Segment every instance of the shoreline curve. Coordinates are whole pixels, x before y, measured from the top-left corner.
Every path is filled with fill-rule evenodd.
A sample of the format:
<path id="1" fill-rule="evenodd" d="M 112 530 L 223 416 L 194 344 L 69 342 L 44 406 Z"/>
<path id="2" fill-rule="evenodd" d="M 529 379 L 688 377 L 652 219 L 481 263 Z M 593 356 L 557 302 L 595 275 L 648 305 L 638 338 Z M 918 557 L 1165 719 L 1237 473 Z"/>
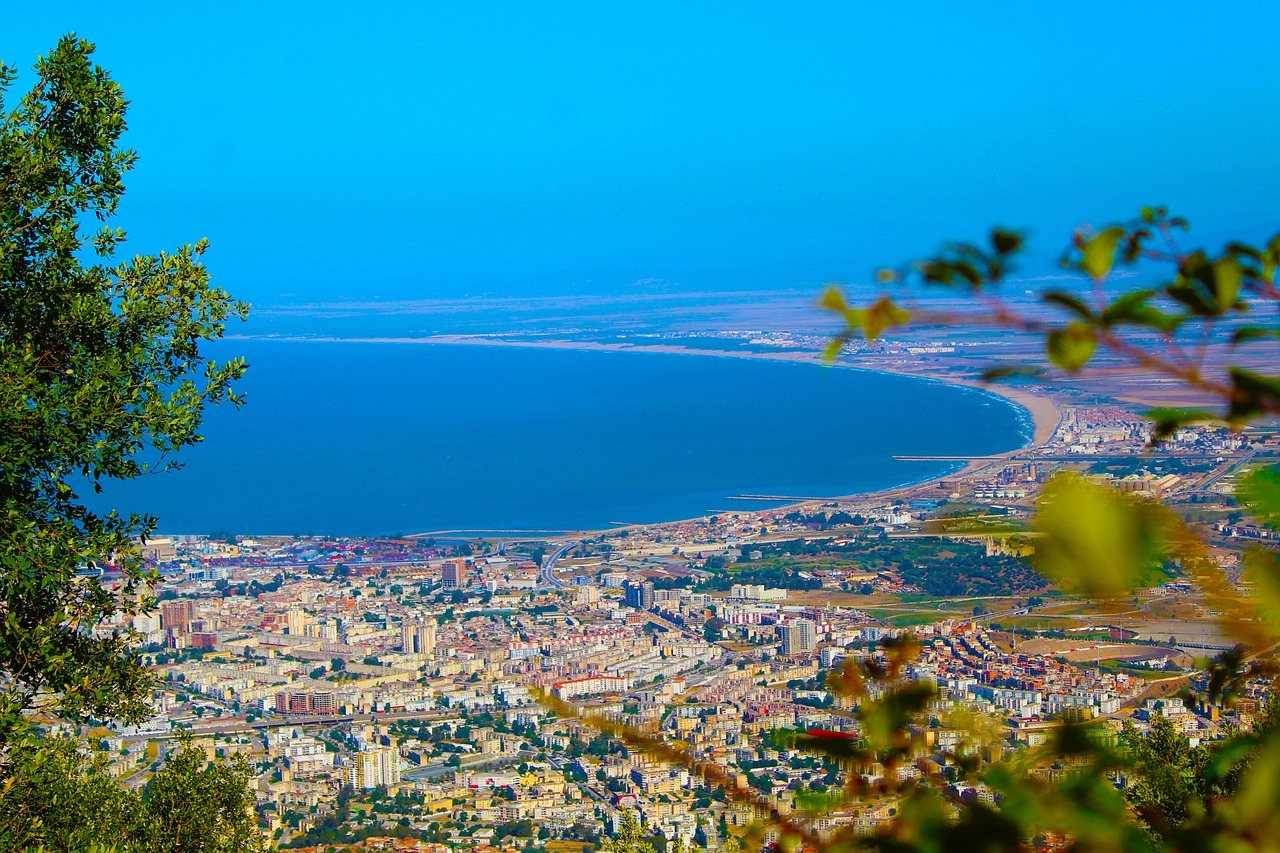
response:
<path id="1" fill-rule="evenodd" d="M 947 478 L 970 473 L 1020 451 L 1044 445 L 1056 431 L 1061 421 L 1061 411 L 1049 397 L 1019 388 L 986 384 L 971 378 L 947 376 L 855 361 L 837 363 L 832 366 L 889 374 L 966 387 L 994 395 L 1010 403 L 1030 420 L 1032 436 L 1022 447 L 1004 453 L 972 460 L 960 468 L 919 481 L 877 490 L 796 502 L 773 508 L 732 510 L 744 514 L 759 514 L 792 507 L 810 506 L 816 503 L 879 496 L 889 497 Z M 483 335 L 440 335 L 420 337 L 255 336 L 243 335 L 234 338 L 267 342 L 368 343 L 498 347 L 680 355 L 753 359 L 798 363 L 827 364 L 819 353 L 803 351 L 769 353 L 756 351 L 693 349 L 665 344 L 631 344 L 553 339 L 542 341 L 512 340 Z M 615 531 L 692 521 L 698 517 L 613 527 L 603 530 L 571 531 L 549 539 L 574 538 L 582 534 Z M 412 536 L 425 536 L 431 533 L 416 533 Z"/>

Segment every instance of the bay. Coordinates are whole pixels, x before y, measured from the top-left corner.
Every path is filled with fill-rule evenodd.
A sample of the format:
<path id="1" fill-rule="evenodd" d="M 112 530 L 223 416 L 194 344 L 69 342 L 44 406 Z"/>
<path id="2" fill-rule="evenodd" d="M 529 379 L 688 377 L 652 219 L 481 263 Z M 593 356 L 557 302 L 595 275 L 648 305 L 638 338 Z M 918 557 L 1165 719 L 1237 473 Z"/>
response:
<path id="1" fill-rule="evenodd" d="M 553 531 L 602 529 L 618 523 L 647 523 L 700 516 L 709 512 L 767 508 L 767 502 L 731 500 L 736 495 L 837 496 L 883 489 L 944 475 L 958 463 L 898 461 L 893 455 L 979 456 L 1016 449 L 1030 440 L 1030 421 L 1022 408 L 985 391 L 902 376 L 800 363 L 706 356 L 454 345 L 259 340 L 222 342 L 218 354 L 243 353 L 252 366 L 242 386 L 249 402 L 239 412 L 223 405 L 208 414 L 203 443 L 178 454 L 185 468 L 112 485 L 90 505 L 155 514 L 161 532 L 268 534 L 380 535 L 430 531 Z"/>

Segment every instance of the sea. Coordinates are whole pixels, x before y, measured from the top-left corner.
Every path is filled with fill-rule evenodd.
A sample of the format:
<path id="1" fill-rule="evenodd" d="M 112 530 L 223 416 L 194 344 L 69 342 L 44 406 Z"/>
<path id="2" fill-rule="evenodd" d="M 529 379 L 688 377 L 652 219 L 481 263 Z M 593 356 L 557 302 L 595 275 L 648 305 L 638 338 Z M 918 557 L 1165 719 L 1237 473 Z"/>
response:
<path id="1" fill-rule="evenodd" d="M 896 461 L 900 455 L 965 456 L 993 454 L 1025 446 L 1033 432 L 1028 412 L 986 391 L 917 378 L 815 364 L 718 356 L 444 344 L 279 340 L 220 341 L 215 355 L 242 354 L 251 366 L 241 386 L 248 402 L 238 410 L 224 404 L 207 413 L 203 442 L 174 456 L 184 467 L 115 484 L 88 500 L 93 508 L 144 512 L 157 517 L 161 533 L 312 534 L 374 536 L 430 532 L 442 535 L 529 534 L 598 529 L 778 506 L 794 498 L 832 497 L 885 489 L 939 477 L 962 466 L 956 461 Z M 779 496 L 771 501 L 743 499 L 744 495 Z"/>

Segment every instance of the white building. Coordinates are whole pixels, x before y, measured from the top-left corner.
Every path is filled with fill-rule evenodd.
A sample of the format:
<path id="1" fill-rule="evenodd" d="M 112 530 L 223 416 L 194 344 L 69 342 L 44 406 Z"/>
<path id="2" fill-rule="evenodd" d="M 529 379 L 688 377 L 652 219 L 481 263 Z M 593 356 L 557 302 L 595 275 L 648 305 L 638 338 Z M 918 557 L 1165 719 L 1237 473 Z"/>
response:
<path id="1" fill-rule="evenodd" d="M 398 750 L 392 747 L 372 747 L 355 754 L 346 769 L 346 782 L 356 788 L 368 790 L 382 785 L 387 786 L 397 784 L 400 780 L 400 758 Z"/>

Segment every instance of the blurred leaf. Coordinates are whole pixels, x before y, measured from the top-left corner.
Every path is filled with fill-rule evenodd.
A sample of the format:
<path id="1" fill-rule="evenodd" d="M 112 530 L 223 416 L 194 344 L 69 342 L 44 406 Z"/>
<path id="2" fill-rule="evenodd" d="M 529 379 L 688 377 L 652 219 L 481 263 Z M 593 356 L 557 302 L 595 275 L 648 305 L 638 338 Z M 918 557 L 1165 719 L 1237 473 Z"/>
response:
<path id="1" fill-rule="evenodd" d="M 1280 561 L 1275 553 L 1258 548 L 1250 550 L 1245 556 L 1245 570 L 1244 577 L 1252 586 L 1253 593 L 1261 609 L 1273 625 L 1280 624 Z"/>
<path id="2" fill-rule="evenodd" d="M 1061 306 L 1084 319 L 1089 320 L 1093 319 L 1093 312 L 1084 302 L 1072 294 L 1061 291 L 1048 291 L 1041 296 L 1044 302 Z"/>
<path id="3" fill-rule="evenodd" d="M 1234 387 L 1226 419 L 1230 423 L 1243 423 L 1263 413 L 1280 411 L 1280 378 L 1263 375 L 1246 369 L 1232 366 L 1228 368 L 1228 375 Z"/>
<path id="4" fill-rule="evenodd" d="M 1187 408 L 1160 407 L 1149 410 L 1145 413 L 1146 417 L 1154 422 L 1155 430 L 1152 441 L 1158 442 L 1168 438 L 1180 428 L 1191 423 L 1219 421 L 1220 417 L 1211 411 Z"/>
<path id="5" fill-rule="evenodd" d="M 910 320 L 910 313 L 894 304 L 888 296 L 881 298 L 867 309 L 848 309 L 843 313 L 850 330 L 862 330 L 867 340 L 874 340 L 887 328 L 903 325 Z"/>
<path id="6" fill-rule="evenodd" d="M 966 261 L 951 261 L 943 259 L 933 259 L 919 263 L 917 267 L 925 283 L 951 285 L 961 280 L 968 284 L 975 289 L 979 288 L 983 281 L 981 274 L 973 264 Z"/>
<path id="7" fill-rule="evenodd" d="M 1120 239 L 1124 236 L 1124 229 L 1117 227 L 1110 227 L 1098 233 L 1084 242 L 1079 268 L 1096 281 L 1104 280 L 1113 266 L 1115 253 Z"/>
<path id="8" fill-rule="evenodd" d="M 840 354 L 848 340 L 843 336 L 837 336 L 825 346 L 822 356 L 823 360 L 829 363 L 834 361 Z"/>
<path id="9" fill-rule="evenodd" d="M 1237 499 L 1248 508 L 1250 512 L 1257 520 L 1274 529 L 1280 529 L 1280 466 L 1274 465 L 1253 469 L 1240 479 L 1237 491 Z"/>
<path id="10" fill-rule="evenodd" d="M 858 758 L 866 755 L 861 740 L 858 736 L 851 733 L 836 733 L 841 737 L 834 737 L 823 734 L 818 730 L 794 735 L 794 744 L 796 748 L 808 751 L 817 752 L 838 759 Z"/>
<path id="11" fill-rule="evenodd" d="M 1234 309 L 1243 311 L 1246 306 L 1237 299 L 1243 284 L 1243 272 L 1239 261 L 1230 255 L 1212 262 L 1202 250 L 1188 254 L 1180 263 L 1178 278 L 1165 289 L 1167 294 L 1201 316 L 1220 316 Z"/>
<path id="12" fill-rule="evenodd" d="M 1043 377 L 1045 373 L 1044 369 L 1022 366 L 1002 366 L 985 369 L 981 376 L 983 382 L 991 383 L 1009 379 L 1025 378 L 1032 379 Z"/>
<path id="13" fill-rule="evenodd" d="M 829 286 L 823 294 L 819 304 L 824 309 L 843 314 L 849 307 L 842 290 L 838 287 L 834 286 Z"/>
<path id="14" fill-rule="evenodd" d="M 1152 237 L 1151 231 L 1141 228 L 1131 231 L 1124 243 L 1124 247 L 1122 253 L 1125 263 L 1133 264 L 1141 255 L 1144 247 L 1143 243 Z"/>
<path id="15" fill-rule="evenodd" d="M 1102 325 L 1109 327 L 1117 324 L 1126 323 L 1153 328 L 1166 333 L 1172 332 L 1182 323 L 1184 318 L 1169 314 L 1147 304 L 1158 292 L 1150 290 L 1143 290 L 1126 294 L 1118 298 L 1103 311 L 1099 318 Z"/>
<path id="16" fill-rule="evenodd" d="M 1237 693 L 1239 683 L 1246 673 L 1246 658 L 1247 650 L 1245 644 L 1238 644 L 1232 648 L 1222 652 L 1213 659 L 1207 669 L 1207 681 L 1206 692 L 1208 700 L 1213 703 L 1228 704 L 1230 699 Z"/>
<path id="17" fill-rule="evenodd" d="M 1047 353 L 1051 361 L 1060 368 L 1070 371 L 1075 371 L 1087 364 L 1096 349 L 1096 336 L 1092 328 L 1083 323 L 1077 322 L 1068 325 L 1064 328 L 1051 331 L 1047 337 Z"/>
<path id="18" fill-rule="evenodd" d="M 1023 234 L 997 229 L 992 232 L 991 241 L 995 252 L 1000 255 L 1007 255 L 1022 249 Z"/>
<path id="19" fill-rule="evenodd" d="M 891 691 L 878 701 L 863 703 L 857 712 L 868 744 L 878 750 L 903 750 L 907 747 L 908 729 L 915 715 L 924 710 L 937 694 L 935 686 L 928 681 L 910 681 Z"/>
<path id="20" fill-rule="evenodd" d="M 1247 326 L 1236 329 L 1232 336 L 1231 343 L 1233 346 L 1250 341 L 1264 339 L 1275 339 L 1280 336 L 1280 330 L 1253 326 Z"/>
<path id="21" fill-rule="evenodd" d="M 979 802 L 966 807 L 957 822 L 942 825 L 939 829 L 936 849 L 942 853 L 1016 853 L 1026 848 L 1023 843 L 1026 830 L 1006 814 Z M 918 849 L 934 849 L 930 846 Z"/>
<path id="22" fill-rule="evenodd" d="M 952 264 L 955 274 L 964 280 L 972 287 L 976 289 L 983 283 L 982 275 L 974 265 L 968 262 L 960 261 Z"/>
<path id="23" fill-rule="evenodd" d="M 1265 284 L 1270 285 L 1274 283 L 1275 272 L 1280 265 L 1280 235 L 1276 235 L 1262 252 L 1263 260 L 1263 268 L 1260 277 Z"/>
<path id="24" fill-rule="evenodd" d="M 1107 732 L 1096 725 L 1076 722 L 1062 722 L 1052 730 L 1052 739 L 1049 745 L 1051 752 L 1056 755 L 1085 755 L 1098 756 L 1104 749 Z"/>
<path id="25" fill-rule="evenodd" d="M 1280 733 L 1272 732 L 1263 746 L 1260 753 L 1242 780 L 1239 793 L 1235 800 L 1236 816 L 1245 826 L 1255 826 L 1269 824 L 1273 821 L 1280 803 Z"/>
<path id="26" fill-rule="evenodd" d="M 1037 568 L 1066 587 L 1092 596 L 1110 596 L 1126 592 L 1145 583 L 1149 571 L 1163 562 L 1168 535 L 1175 520 L 1166 508 L 1090 482 L 1077 474 L 1057 476 L 1044 490 L 1038 502 L 1033 530 L 1040 535 L 1033 560 Z"/>
<path id="27" fill-rule="evenodd" d="M 901 276 L 899 272 L 888 268 L 884 268 L 877 271 L 876 276 L 877 282 L 885 284 L 894 283 L 900 280 Z"/>
<path id="28" fill-rule="evenodd" d="M 1206 769 L 1206 776 L 1212 779 L 1221 779 L 1226 777 L 1244 761 L 1250 757 L 1257 744 L 1256 738 L 1248 736 L 1238 736 L 1224 742 L 1214 753 Z"/>
<path id="29" fill-rule="evenodd" d="M 1241 266 L 1238 260 L 1233 257 L 1224 257 L 1214 262 L 1214 277 L 1216 302 L 1220 314 L 1236 306 L 1243 282 Z"/>

